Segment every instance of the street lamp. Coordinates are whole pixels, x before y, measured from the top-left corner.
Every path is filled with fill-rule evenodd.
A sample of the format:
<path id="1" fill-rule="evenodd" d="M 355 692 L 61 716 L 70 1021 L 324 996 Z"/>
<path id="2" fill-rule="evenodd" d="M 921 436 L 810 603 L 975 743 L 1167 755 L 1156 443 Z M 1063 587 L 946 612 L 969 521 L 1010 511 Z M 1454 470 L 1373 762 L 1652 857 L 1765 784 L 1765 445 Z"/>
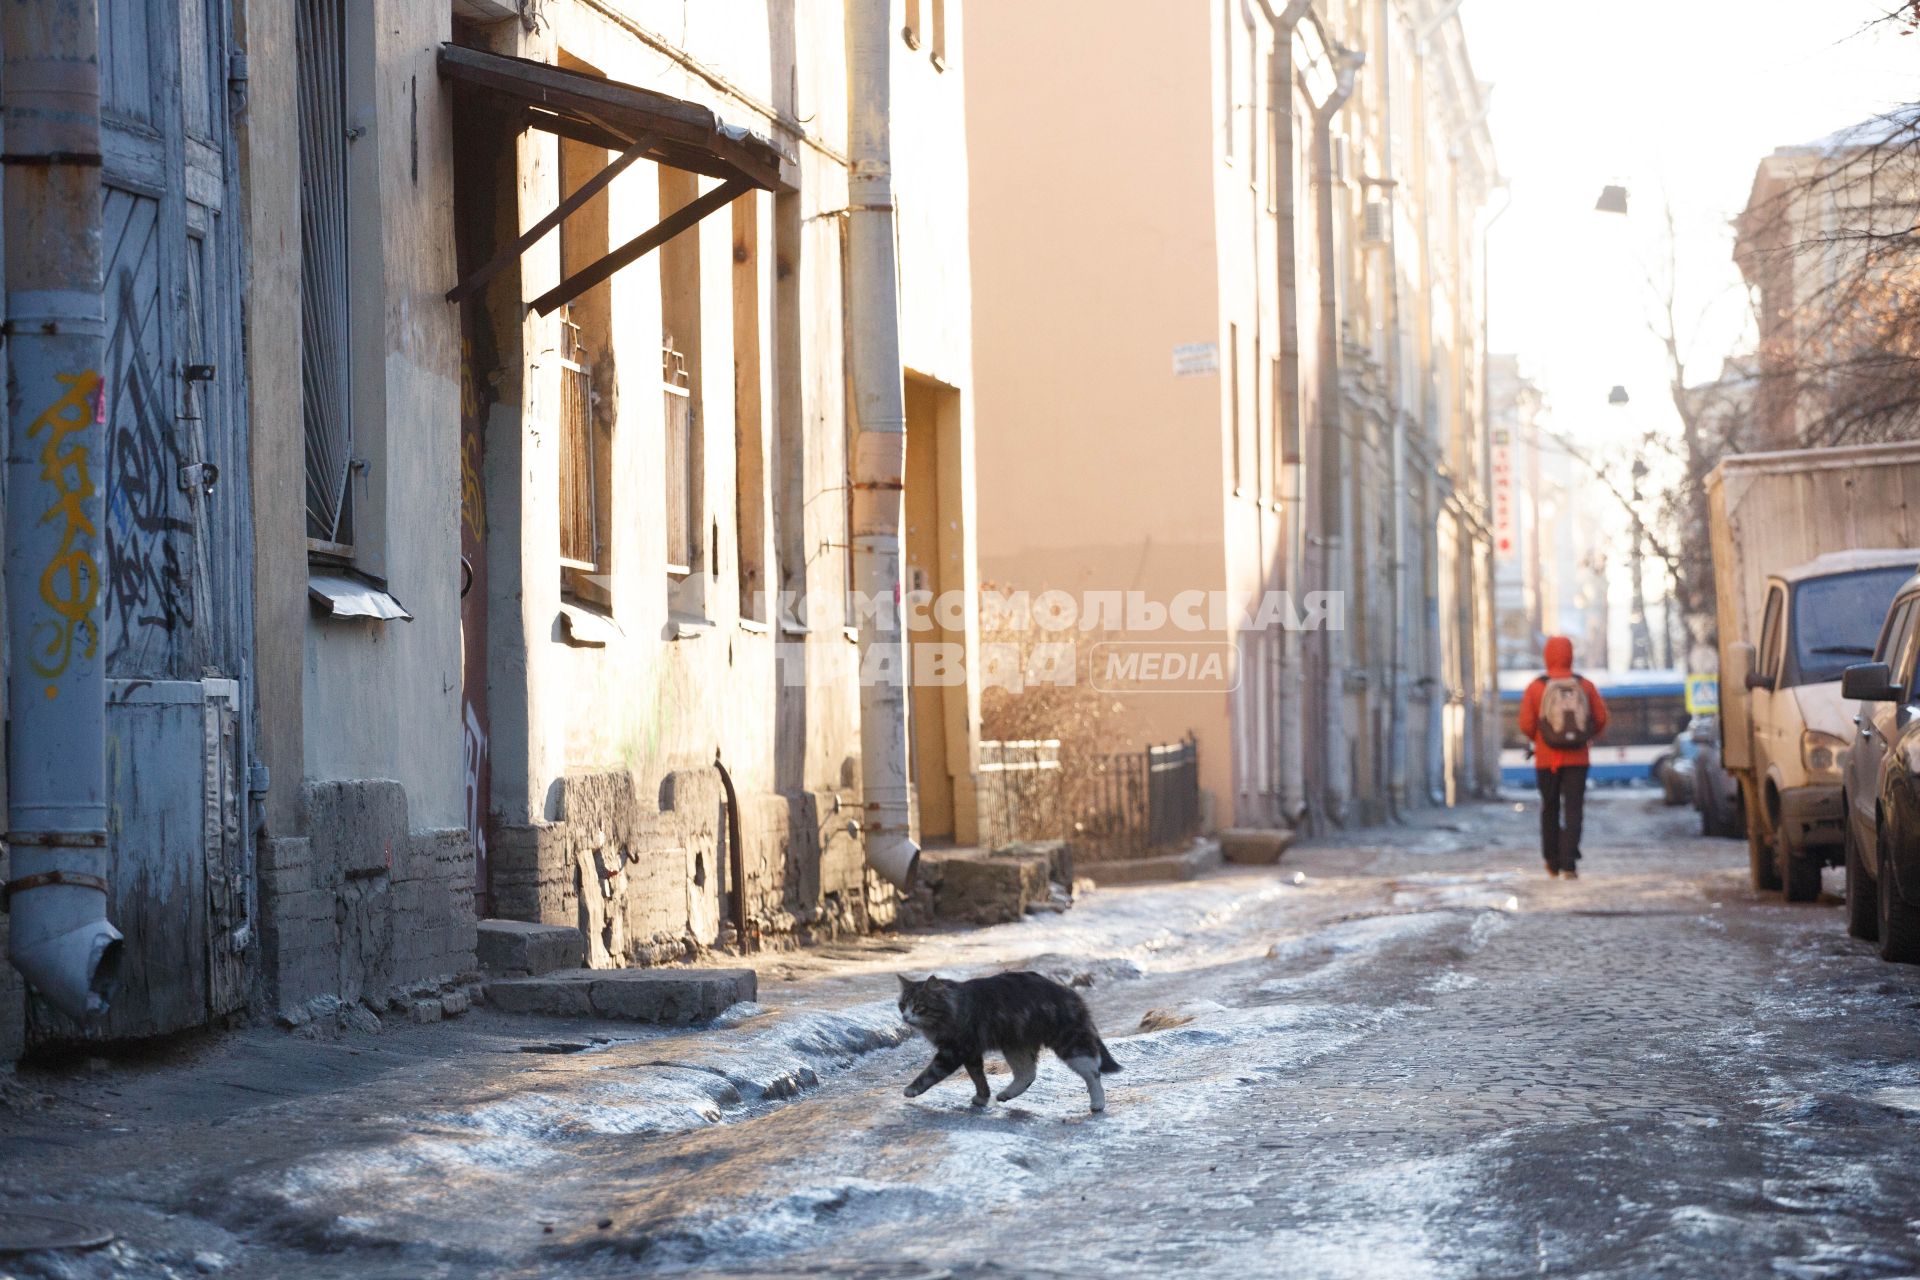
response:
<path id="1" fill-rule="evenodd" d="M 1608 404 L 1613 405 L 1623 405 L 1629 403 L 1629 396 L 1627 390 L 1622 385 L 1615 385 L 1611 390 L 1608 397 Z"/>
<path id="2" fill-rule="evenodd" d="M 1628 191 L 1623 185 L 1609 184 L 1604 186 L 1595 206 L 1595 211 L 1606 213 L 1624 215 L 1628 214 Z"/>

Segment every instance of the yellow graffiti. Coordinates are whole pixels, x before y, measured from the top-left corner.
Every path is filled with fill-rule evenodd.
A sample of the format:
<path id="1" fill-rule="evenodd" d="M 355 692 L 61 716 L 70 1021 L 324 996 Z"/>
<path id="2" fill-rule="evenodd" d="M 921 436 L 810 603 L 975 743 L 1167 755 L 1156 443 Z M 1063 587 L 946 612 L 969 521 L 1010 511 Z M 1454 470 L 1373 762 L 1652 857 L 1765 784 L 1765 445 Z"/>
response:
<path id="1" fill-rule="evenodd" d="M 463 520 L 468 530 L 476 540 L 484 541 L 486 529 L 484 489 L 480 472 L 481 432 L 484 425 L 480 420 L 484 406 L 474 374 L 471 339 L 462 339 L 461 388 L 463 424 L 461 444 L 461 501 Z"/>
<path id="2" fill-rule="evenodd" d="M 94 656 L 100 634 L 94 614 L 101 579 L 91 545 L 98 532 L 82 505 L 97 492 L 91 477 L 89 453 L 85 440 L 69 442 L 68 437 L 85 430 L 96 419 L 95 397 L 101 384 L 98 372 L 89 370 L 73 375 L 54 375 L 68 390 L 29 425 L 28 439 L 47 435 L 39 455 L 41 478 L 52 486 L 57 498 L 39 519 L 42 524 L 58 520 L 64 524 L 62 540 L 40 575 L 40 597 L 53 611 L 56 619 L 35 625 L 36 646 L 45 637 L 44 646 L 31 662 L 40 677 L 53 679 L 65 672 L 71 660 L 77 632 L 84 636 L 83 658 Z M 47 697 L 57 697 L 57 686 L 47 685 Z"/>
<path id="3" fill-rule="evenodd" d="M 484 541 L 486 530 L 484 490 L 478 464 L 481 442 L 476 434 L 465 434 L 461 446 L 461 491 L 462 513 L 465 524 L 476 540 Z"/>

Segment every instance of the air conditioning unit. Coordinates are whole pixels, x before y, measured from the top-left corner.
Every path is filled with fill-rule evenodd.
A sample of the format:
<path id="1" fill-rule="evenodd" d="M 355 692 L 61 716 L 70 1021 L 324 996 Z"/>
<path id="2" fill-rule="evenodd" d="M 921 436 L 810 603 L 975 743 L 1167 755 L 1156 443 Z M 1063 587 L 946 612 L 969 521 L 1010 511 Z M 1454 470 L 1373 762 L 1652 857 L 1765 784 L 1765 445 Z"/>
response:
<path id="1" fill-rule="evenodd" d="M 1362 237 L 1364 243 L 1370 245 L 1385 245 L 1391 237 L 1391 208 L 1387 200 L 1372 197 L 1364 203 Z"/>

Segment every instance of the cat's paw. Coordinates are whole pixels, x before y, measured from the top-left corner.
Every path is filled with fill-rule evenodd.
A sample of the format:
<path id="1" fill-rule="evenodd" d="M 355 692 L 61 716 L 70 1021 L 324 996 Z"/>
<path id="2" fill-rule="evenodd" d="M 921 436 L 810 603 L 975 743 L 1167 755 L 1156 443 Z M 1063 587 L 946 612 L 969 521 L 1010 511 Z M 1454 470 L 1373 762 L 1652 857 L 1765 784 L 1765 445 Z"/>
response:
<path id="1" fill-rule="evenodd" d="M 925 1092 L 926 1087 L 915 1084 L 909 1084 L 903 1091 L 903 1096 L 910 1098 L 919 1096 Z"/>
<path id="2" fill-rule="evenodd" d="M 975 1095 L 971 1100 L 971 1106 L 978 1108 L 987 1106 L 990 1100 L 990 1096 L 985 1094 Z"/>

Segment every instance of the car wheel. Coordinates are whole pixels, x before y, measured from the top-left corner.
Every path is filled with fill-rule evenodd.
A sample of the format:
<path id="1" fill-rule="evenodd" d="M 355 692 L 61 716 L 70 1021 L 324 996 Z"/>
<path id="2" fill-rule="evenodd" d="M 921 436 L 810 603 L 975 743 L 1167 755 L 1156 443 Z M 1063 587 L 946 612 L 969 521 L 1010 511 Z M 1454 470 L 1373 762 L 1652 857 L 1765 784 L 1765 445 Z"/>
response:
<path id="1" fill-rule="evenodd" d="M 1785 899 L 1790 902 L 1811 902 L 1818 899 L 1821 889 L 1821 861 L 1813 851 L 1803 850 L 1797 853 L 1793 850 L 1782 827 L 1774 832 L 1774 852 Z"/>
<path id="2" fill-rule="evenodd" d="M 1879 937 L 1877 887 L 1872 878 L 1866 874 L 1852 819 L 1845 820 L 1844 834 L 1846 865 L 1846 893 L 1849 935 L 1859 939 L 1873 941 Z"/>
<path id="3" fill-rule="evenodd" d="M 1920 963 L 1920 911 L 1907 903 L 1900 895 L 1893 875 L 1887 841 L 1883 826 L 1878 835 L 1878 859 L 1883 872 L 1877 895 L 1879 948 L 1881 957 L 1890 962 L 1914 964 Z"/>

